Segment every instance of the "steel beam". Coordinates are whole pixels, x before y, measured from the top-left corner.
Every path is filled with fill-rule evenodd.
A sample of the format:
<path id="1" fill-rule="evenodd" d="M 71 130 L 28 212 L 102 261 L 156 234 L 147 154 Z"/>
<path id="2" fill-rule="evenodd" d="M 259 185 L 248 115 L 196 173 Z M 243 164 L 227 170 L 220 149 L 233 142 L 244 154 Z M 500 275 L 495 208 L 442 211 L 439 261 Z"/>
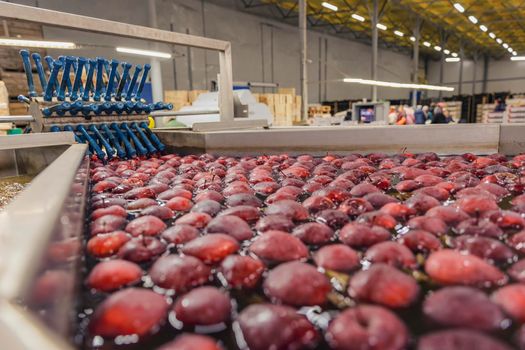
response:
<path id="1" fill-rule="evenodd" d="M 301 51 L 300 67 L 301 71 L 300 75 L 301 83 L 301 94 L 302 98 L 301 109 L 301 120 L 306 121 L 308 117 L 308 88 L 307 65 L 307 0 L 299 0 L 299 35 Z"/>
<path id="2" fill-rule="evenodd" d="M 372 76 L 372 80 L 377 80 L 378 74 L 377 75 L 378 61 L 378 28 L 377 28 L 379 13 L 378 4 L 378 0 L 373 0 L 372 17 L 371 15 L 372 23 L 372 65 L 371 70 Z M 375 102 L 377 101 L 377 86 L 373 85 L 372 88 L 372 101 Z"/>
<path id="3" fill-rule="evenodd" d="M 413 46 L 413 73 L 412 80 L 414 84 L 418 84 L 419 61 L 419 49 L 420 35 L 421 23 L 422 23 L 421 19 L 418 15 L 416 18 L 416 23 L 413 30 L 413 35 L 415 39 Z M 412 105 L 415 110 L 417 103 L 417 89 L 413 89 Z"/>

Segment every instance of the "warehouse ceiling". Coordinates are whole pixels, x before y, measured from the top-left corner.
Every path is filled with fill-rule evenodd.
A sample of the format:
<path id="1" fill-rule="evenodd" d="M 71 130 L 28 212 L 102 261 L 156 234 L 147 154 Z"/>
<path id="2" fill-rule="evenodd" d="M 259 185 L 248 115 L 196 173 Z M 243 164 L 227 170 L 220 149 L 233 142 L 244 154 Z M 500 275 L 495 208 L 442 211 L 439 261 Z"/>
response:
<path id="1" fill-rule="evenodd" d="M 386 26 L 386 30 L 379 30 L 379 40 L 382 45 L 395 50 L 410 52 L 413 46 L 411 39 L 417 24 L 420 23 L 420 49 L 422 53 L 435 58 L 440 58 L 439 47 L 448 55 L 460 52 L 462 47 L 467 57 L 480 56 L 486 54 L 495 58 L 507 58 L 511 56 L 507 45 L 518 54 L 525 54 L 525 0 L 403 0 L 378 0 L 380 17 L 378 22 Z M 308 0 L 308 24 L 310 28 L 329 31 L 334 34 L 370 43 L 371 33 L 372 0 L 326 0 L 329 4 L 337 7 L 337 11 L 323 6 L 323 0 Z M 263 11 L 290 23 L 297 22 L 298 13 L 298 0 L 240 0 L 246 10 Z M 457 2 L 460 6 L 461 12 L 454 6 Z M 425 47 L 425 42 L 431 45 Z"/>

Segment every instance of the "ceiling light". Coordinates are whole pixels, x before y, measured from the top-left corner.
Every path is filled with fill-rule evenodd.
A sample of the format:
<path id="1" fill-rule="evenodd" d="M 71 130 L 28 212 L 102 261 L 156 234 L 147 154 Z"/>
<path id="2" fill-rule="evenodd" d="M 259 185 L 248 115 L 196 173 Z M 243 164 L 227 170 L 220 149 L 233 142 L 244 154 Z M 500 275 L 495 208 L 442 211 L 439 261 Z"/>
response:
<path id="1" fill-rule="evenodd" d="M 502 44 L 503 41 L 501 40 L 503 39 L 497 38 L 496 40 L 498 44 Z"/>
<path id="2" fill-rule="evenodd" d="M 424 46 L 428 47 L 432 46 L 431 45 L 429 42 L 425 41 L 423 43 Z"/>
<path id="3" fill-rule="evenodd" d="M 511 57 L 511 60 L 514 61 L 525 61 L 525 56 L 515 56 Z"/>
<path id="4" fill-rule="evenodd" d="M 449 63 L 456 62 L 460 62 L 460 58 L 458 57 L 448 57 L 444 60 Z"/>
<path id="5" fill-rule="evenodd" d="M 515 51 L 513 52 L 512 53 L 513 56 L 517 56 L 517 52 Z"/>
<path id="6" fill-rule="evenodd" d="M 452 55 L 454 57 L 458 57 L 458 54 L 456 52 L 452 52 L 451 56 Z"/>
<path id="7" fill-rule="evenodd" d="M 0 45 L 3 46 L 31 47 L 40 48 L 44 48 L 67 49 L 75 49 L 76 47 L 75 43 L 69 42 L 48 41 L 34 40 L 11 39 L 5 38 L 0 38 Z"/>
<path id="8" fill-rule="evenodd" d="M 510 47 L 507 49 L 509 53 L 512 53 L 513 51 L 514 50 Z"/>
<path id="9" fill-rule="evenodd" d="M 413 36 L 412 35 L 409 39 L 411 40 L 409 41 L 415 42 L 416 40 L 417 39 Z"/>
<path id="10" fill-rule="evenodd" d="M 451 52 L 447 49 L 444 49 L 443 52 L 447 55 L 451 54 L 449 53 Z"/>
<path id="11" fill-rule="evenodd" d="M 403 37 L 404 35 L 404 33 L 400 31 L 396 30 L 395 32 L 394 30 L 394 34 L 400 37 Z"/>
<path id="12" fill-rule="evenodd" d="M 365 21 L 365 18 L 357 14 L 352 14 L 351 17 L 358 21 L 363 22 Z"/>
<path id="13" fill-rule="evenodd" d="M 338 11 L 338 7 L 334 5 L 327 2 L 322 2 L 322 6 L 333 11 Z"/>
<path id="14" fill-rule="evenodd" d="M 473 24 L 477 24 L 478 23 L 478 19 L 475 17 L 471 15 L 471 16 L 468 17 L 468 18 Z"/>
<path id="15" fill-rule="evenodd" d="M 395 88 L 417 89 L 422 90 L 448 91 L 454 91 L 454 87 L 440 86 L 420 84 L 401 83 L 381 81 L 363 79 L 355 78 L 344 78 L 342 82 L 349 83 L 354 83 L 366 85 L 370 85 L 386 87 Z"/>
<path id="16" fill-rule="evenodd" d="M 488 30 L 488 28 L 484 25 L 480 25 L 480 28 L 483 32 L 487 32 Z"/>
<path id="17" fill-rule="evenodd" d="M 172 56 L 171 54 L 162 52 L 148 50 L 144 50 L 131 48 L 117 47 L 116 50 L 117 52 L 134 54 L 138 55 L 154 57 L 165 58 L 171 58 Z"/>
<path id="18" fill-rule="evenodd" d="M 379 23 L 377 23 L 376 27 L 381 30 L 386 30 L 387 28 L 388 27 L 383 24 Z"/>
<path id="19" fill-rule="evenodd" d="M 506 49 L 510 46 L 506 43 L 502 43 L 504 44 L 502 46 Z"/>
<path id="20" fill-rule="evenodd" d="M 461 13 L 462 13 L 466 10 L 465 9 L 461 4 L 457 3 L 456 3 L 453 5 L 455 9 Z"/>
<path id="21" fill-rule="evenodd" d="M 439 52 L 440 51 L 443 49 L 439 46 L 434 46 L 434 49 Z"/>
<path id="22" fill-rule="evenodd" d="M 488 34 L 490 35 L 489 36 L 493 39 L 497 38 L 496 37 L 496 35 L 492 32 Z"/>

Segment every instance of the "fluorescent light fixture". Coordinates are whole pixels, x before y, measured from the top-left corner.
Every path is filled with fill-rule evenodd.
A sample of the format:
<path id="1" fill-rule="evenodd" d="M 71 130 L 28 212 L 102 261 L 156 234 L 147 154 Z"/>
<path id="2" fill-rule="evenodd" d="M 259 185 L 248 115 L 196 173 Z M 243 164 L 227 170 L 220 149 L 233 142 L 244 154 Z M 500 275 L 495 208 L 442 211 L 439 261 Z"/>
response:
<path id="1" fill-rule="evenodd" d="M 383 24 L 379 23 L 377 23 L 376 27 L 381 30 L 387 30 L 387 26 Z"/>
<path id="2" fill-rule="evenodd" d="M 424 46 L 428 47 L 432 46 L 431 45 L 429 42 L 425 41 L 423 43 Z"/>
<path id="3" fill-rule="evenodd" d="M 453 5 L 455 9 L 461 13 L 464 13 L 465 9 L 461 4 L 457 3 L 456 3 Z"/>
<path id="4" fill-rule="evenodd" d="M 505 49 L 509 48 L 509 45 L 507 43 L 503 43 L 503 45 L 502 45 Z"/>
<path id="5" fill-rule="evenodd" d="M 11 39 L 7 38 L 0 38 L 0 45 L 3 46 L 31 47 L 42 48 L 68 49 L 75 49 L 76 47 L 75 43 L 69 42 L 48 41 L 34 40 Z"/>
<path id="6" fill-rule="evenodd" d="M 480 25 L 480 28 L 483 32 L 487 32 L 488 30 L 488 28 L 484 25 Z"/>
<path id="7" fill-rule="evenodd" d="M 117 47 L 116 50 L 117 52 L 134 54 L 138 55 L 154 57 L 165 58 L 171 58 L 172 56 L 171 54 L 162 52 L 147 50 L 138 49 L 121 47 Z"/>
<path id="8" fill-rule="evenodd" d="M 458 57 L 448 57 L 446 58 L 445 59 L 445 60 L 447 63 L 460 62 L 460 58 Z"/>
<path id="9" fill-rule="evenodd" d="M 355 78 L 344 78 L 342 82 L 349 83 L 354 83 L 358 84 L 379 86 L 393 88 L 398 88 L 413 89 L 424 90 L 447 91 L 454 91 L 454 87 L 440 86 L 419 84 L 403 83 L 380 81 L 363 79 Z"/>
<path id="10" fill-rule="evenodd" d="M 513 51 L 514 50 L 510 47 L 507 49 L 509 53 L 512 53 Z"/>
<path id="11" fill-rule="evenodd" d="M 404 33 L 400 31 L 396 30 L 395 29 L 394 34 L 400 37 L 403 37 L 404 35 Z"/>
<path id="12" fill-rule="evenodd" d="M 444 49 L 443 52 L 447 55 L 451 54 L 449 53 L 451 52 L 447 49 Z"/>
<path id="13" fill-rule="evenodd" d="M 503 41 L 501 40 L 503 39 L 497 38 L 496 40 L 498 44 L 502 44 Z"/>
<path id="14" fill-rule="evenodd" d="M 354 13 L 354 14 L 351 15 L 352 18 L 358 21 L 363 22 L 365 21 L 365 18 L 364 17 Z"/>
<path id="15" fill-rule="evenodd" d="M 511 57 L 511 60 L 514 61 L 525 61 L 525 56 L 515 56 Z"/>
<path id="16" fill-rule="evenodd" d="M 439 52 L 440 51 L 443 49 L 439 46 L 434 46 L 434 49 Z"/>
<path id="17" fill-rule="evenodd" d="M 471 15 L 471 16 L 468 17 L 468 18 L 473 24 L 477 24 L 478 23 L 478 19 L 475 17 Z"/>
<path id="18" fill-rule="evenodd" d="M 333 11 L 338 11 L 338 7 L 334 5 L 327 2 L 322 2 L 322 6 Z"/>
<path id="19" fill-rule="evenodd" d="M 417 39 L 413 36 L 412 35 L 409 39 L 411 40 L 409 41 L 415 42 L 416 40 Z"/>
<path id="20" fill-rule="evenodd" d="M 517 52 L 515 51 L 513 51 L 512 54 L 513 56 L 517 56 Z"/>
<path id="21" fill-rule="evenodd" d="M 452 55 L 454 57 L 458 57 L 458 54 L 456 52 L 452 52 L 451 56 Z"/>
<path id="22" fill-rule="evenodd" d="M 490 32 L 489 35 L 490 38 L 495 39 L 496 37 L 496 35 L 492 32 Z"/>

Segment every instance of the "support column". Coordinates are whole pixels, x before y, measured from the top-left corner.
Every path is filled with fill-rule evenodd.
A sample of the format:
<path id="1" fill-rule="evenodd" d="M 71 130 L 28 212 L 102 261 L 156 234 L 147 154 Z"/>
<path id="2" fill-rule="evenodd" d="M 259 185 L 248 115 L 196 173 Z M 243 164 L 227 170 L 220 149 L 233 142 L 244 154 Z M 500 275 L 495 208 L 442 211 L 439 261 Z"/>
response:
<path id="1" fill-rule="evenodd" d="M 473 57 L 473 67 L 472 86 L 472 95 L 475 95 L 476 91 L 476 74 L 478 59 L 478 53 L 479 52 L 475 51 Z"/>
<path id="2" fill-rule="evenodd" d="M 151 78 L 152 94 L 153 102 L 162 101 L 163 99 L 163 92 L 162 75 L 160 62 L 158 58 L 151 58 L 150 64 L 151 66 L 150 76 Z M 149 14 L 149 23 L 150 27 L 157 28 L 157 20 L 156 7 L 155 0 L 148 0 Z M 158 49 L 158 45 L 159 44 L 155 43 L 151 45 L 153 49 Z"/>
<path id="3" fill-rule="evenodd" d="M 299 32 L 301 51 L 301 59 L 300 63 L 301 75 L 300 77 L 301 81 L 301 94 L 302 98 L 301 111 L 302 121 L 306 121 L 308 116 L 308 106 L 307 65 L 307 0 L 299 0 Z"/>
<path id="4" fill-rule="evenodd" d="M 420 17 L 416 17 L 416 23 L 414 29 L 413 35 L 415 39 L 413 46 L 413 66 L 412 81 L 415 85 L 418 83 L 419 63 L 419 47 L 420 37 L 421 21 Z M 414 89 L 412 93 L 412 105 L 415 110 L 417 103 L 417 89 Z"/>
<path id="5" fill-rule="evenodd" d="M 458 94 L 461 95 L 462 93 L 463 75 L 464 54 L 464 52 L 463 45 L 461 42 L 460 46 L 460 50 L 459 55 L 460 59 L 459 74 L 459 79 Z"/>
<path id="6" fill-rule="evenodd" d="M 372 80 L 377 80 L 378 51 L 378 29 L 377 27 L 379 14 L 378 13 L 378 0 L 373 0 L 373 6 L 371 19 L 372 21 L 372 65 L 371 70 L 372 76 Z M 372 101 L 375 102 L 377 101 L 377 86 L 373 85 L 372 88 Z"/>
<path id="7" fill-rule="evenodd" d="M 488 76 L 489 62 L 490 58 L 488 54 L 485 54 L 484 57 L 483 75 L 482 88 L 482 92 L 484 95 L 487 91 L 487 84 Z"/>
<path id="8" fill-rule="evenodd" d="M 442 49 L 441 48 L 440 57 L 440 66 L 439 85 L 443 86 L 444 81 L 445 57 L 444 50 L 446 42 L 446 34 L 442 32 L 441 33 L 441 40 L 440 45 Z M 443 93 L 444 92 L 440 91 L 438 96 L 441 101 L 443 94 Z"/>

